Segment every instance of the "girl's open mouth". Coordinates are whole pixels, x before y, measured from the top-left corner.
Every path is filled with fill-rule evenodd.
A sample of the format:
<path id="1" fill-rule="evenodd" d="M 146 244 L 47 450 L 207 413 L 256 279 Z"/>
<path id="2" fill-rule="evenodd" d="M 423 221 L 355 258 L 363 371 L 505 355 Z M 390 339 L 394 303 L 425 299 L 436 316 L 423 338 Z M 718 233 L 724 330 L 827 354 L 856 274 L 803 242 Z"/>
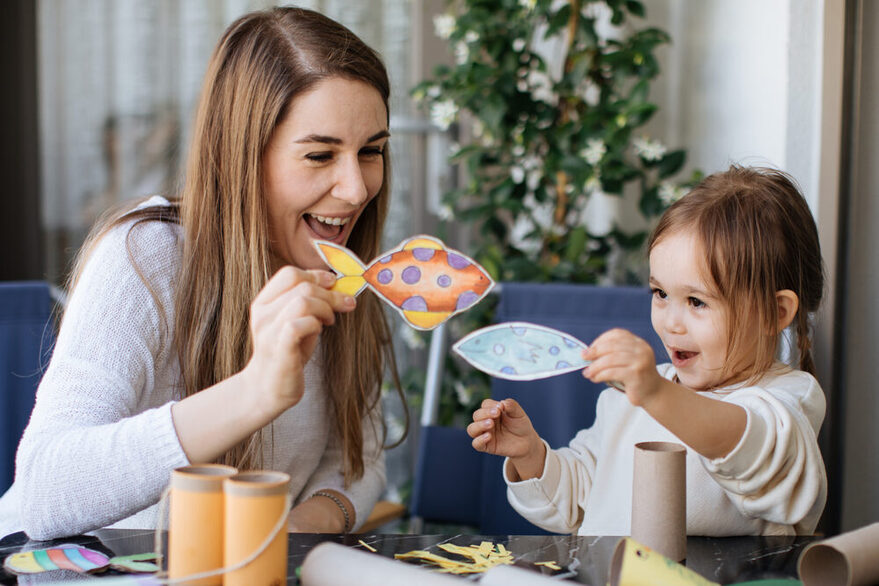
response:
<path id="1" fill-rule="evenodd" d="M 335 217 L 323 216 L 315 214 L 304 214 L 304 220 L 312 232 L 322 239 L 332 241 L 336 239 L 342 234 L 345 229 L 346 224 L 351 220 L 351 216 L 343 217 Z"/>
<path id="2" fill-rule="evenodd" d="M 672 360 L 673 364 L 677 367 L 686 365 L 690 361 L 699 354 L 698 352 L 681 350 L 674 350 L 672 353 Z"/>

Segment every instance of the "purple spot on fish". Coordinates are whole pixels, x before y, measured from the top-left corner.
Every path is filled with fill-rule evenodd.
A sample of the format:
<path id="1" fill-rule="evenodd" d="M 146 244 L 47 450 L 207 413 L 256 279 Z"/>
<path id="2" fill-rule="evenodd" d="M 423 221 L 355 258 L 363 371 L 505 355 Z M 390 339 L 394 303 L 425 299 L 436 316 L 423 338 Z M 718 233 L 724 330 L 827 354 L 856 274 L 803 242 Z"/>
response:
<path id="1" fill-rule="evenodd" d="M 512 328 L 514 334 L 518 336 L 523 336 L 527 333 L 527 329 L 522 327 Z"/>
<path id="2" fill-rule="evenodd" d="M 494 353 L 500 355 L 504 353 L 505 349 L 504 345 L 500 344 L 495 344 L 493 348 Z"/>
<path id="3" fill-rule="evenodd" d="M 415 258 L 420 261 L 429 261 L 435 254 L 436 250 L 429 248 L 412 248 L 412 253 Z"/>
<path id="4" fill-rule="evenodd" d="M 560 350 L 557 346 L 552 346 L 549 348 L 549 352 L 551 355 L 555 355 L 559 354 Z"/>
<path id="5" fill-rule="evenodd" d="M 452 253 L 448 253 L 447 258 L 448 264 L 453 268 L 458 269 L 462 269 L 466 268 L 472 264 L 466 257 Z"/>
<path id="6" fill-rule="evenodd" d="M 417 295 L 408 298 L 402 303 L 401 308 L 405 310 L 412 311 L 427 311 L 427 306 L 426 302 L 423 297 Z"/>
<path id="7" fill-rule="evenodd" d="M 437 284 L 441 287 L 445 288 L 450 286 L 452 281 L 448 275 L 442 274 L 437 277 Z"/>
<path id="8" fill-rule="evenodd" d="M 456 310 L 461 310 L 466 308 L 475 303 L 479 298 L 477 294 L 471 291 L 466 291 L 459 295 L 456 305 Z"/>
<path id="9" fill-rule="evenodd" d="M 573 341 L 567 338 L 563 338 L 564 343 L 570 348 L 574 348 L 578 347 L 578 344 L 577 344 Z"/>
<path id="10" fill-rule="evenodd" d="M 511 366 L 505 366 L 500 369 L 500 372 L 505 374 L 512 375 L 516 374 L 516 369 Z"/>
<path id="11" fill-rule="evenodd" d="M 559 361 L 556 365 L 555 369 L 562 369 L 567 368 L 571 366 L 568 362 L 564 361 Z"/>
<path id="12" fill-rule="evenodd" d="M 382 269 L 377 275 L 377 279 L 379 283 L 386 285 L 392 281 L 393 277 L 393 272 L 389 269 Z"/>
<path id="13" fill-rule="evenodd" d="M 401 277 L 404 283 L 411 285 L 416 283 L 420 280 L 421 276 L 421 271 L 417 267 L 411 266 L 407 266 L 402 272 Z"/>
<path id="14" fill-rule="evenodd" d="M 382 257 L 379 261 L 380 263 L 385 264 L 389 263 L 392 259 L 392 255 L 388 255 L 384 257 Z"/>

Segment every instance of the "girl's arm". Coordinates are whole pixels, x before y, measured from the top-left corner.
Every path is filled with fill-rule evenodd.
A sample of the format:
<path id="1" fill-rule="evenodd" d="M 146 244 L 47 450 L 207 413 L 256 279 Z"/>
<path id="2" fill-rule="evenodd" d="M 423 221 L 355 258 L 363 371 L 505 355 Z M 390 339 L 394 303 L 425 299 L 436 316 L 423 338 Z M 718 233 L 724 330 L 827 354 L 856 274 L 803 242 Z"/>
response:
<path id="1" fill-rule="evenodd" d="M 583 371 L 585 376 L 594 382 L 621 381 L 627 397 L 633 405 L 642 407 L 656 420 L 702 456 L 711 459 L 721 458 L 731 452 L 741 440 L 747 424 L 747 413 L 740 406 L 716 400 L 699 394 L 688 388 L 663 378 L 657 371 L 653 350 L 646 341 L 625 330 L 615 329 L 600 335 L 582 356 L 593 362 Z"/>

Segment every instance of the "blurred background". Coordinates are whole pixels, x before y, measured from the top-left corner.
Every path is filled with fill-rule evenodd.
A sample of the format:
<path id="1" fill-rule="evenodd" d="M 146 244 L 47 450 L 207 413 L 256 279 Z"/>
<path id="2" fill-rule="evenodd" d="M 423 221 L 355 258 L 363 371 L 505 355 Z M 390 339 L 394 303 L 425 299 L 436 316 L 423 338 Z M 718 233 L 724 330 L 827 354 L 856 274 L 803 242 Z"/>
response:
<path id="1" fill-rule="evenodd" d="M 827 300 L 815 323 L 819 377 L 828 397 L 828 415 L 820 438 L 831 486 L 824 526 L 831 533 L 879 520 L 879 461 L 872 455 L 879 444 L 879 393 L 874 392 L 879 322 L 874 300 L 879 297 L 879 275 L 872 251 L 877 249 L 879 120 L 871 98 L 879 78 L 879 4 L 863 0 L 646 0 L 609 38 L 649 26 L 664 30 L 672 40 L 655 49 L 659 74 L 652 81 L 649 98 L 659 108 L 638 131 L 656 147 L 685 149 L 679 176 L 723 170 L 731 163 L 779 167 L 796 177 L 817 219 L 828 276 Z M 276 3 L 251 0 L 7 0 L 0 4 L 0 80 L 0 191 L 0 280 L 45 279 L 62 290 L 70 263 L 92 224 L 106 209 L 122 201 L 155 193 L 174 194 L 179 184 L 193 109 L 211 50 L 225 27 L 240 14 Z M 465 173 L 447 157 L 475 134 L 466 114 L 444 120 L 412 96 L 412 89 L 433 77 L 436 66 L 456 63 L 455 36 L 442 26 L 455 7 L 441 0 L 308 0 L 295 3 L 322 12 L 348 26 L 383 56 L 392 81 L 393 204 L 385 236 L 387 249 L 414 233 L 440 234 L 450 245 L 468 253 L 477 228 L 455 218 L 443 194 L 461 184 Z M 410 329 L 392 314 L 415 427 L 428 337 Z M 390 451 L 388 500 L 406 500 L 414 463 L 417 428 L 401 446 Z M 611 225 L 623 232 L 643 230 L 635 205 L 620 196 L 593 207 L 589 221 Z M 389 395 L 387 413 L 391 439 L 402 432 L 403 412 Z M 516 5 L 516 0 L 498 0 L 498 9 Z M 553 64 L 552 47 L 543 48 L 547 63 Z M 470 398 L 452 397 L 465 407 Z"/>

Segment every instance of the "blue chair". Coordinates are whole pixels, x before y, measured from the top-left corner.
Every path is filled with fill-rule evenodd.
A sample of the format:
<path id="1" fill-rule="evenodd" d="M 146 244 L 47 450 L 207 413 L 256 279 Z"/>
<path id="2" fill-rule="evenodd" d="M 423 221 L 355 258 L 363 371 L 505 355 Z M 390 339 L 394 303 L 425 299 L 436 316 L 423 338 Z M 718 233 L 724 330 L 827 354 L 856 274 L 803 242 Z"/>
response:
<path id="1" fill-rule="evenodd" d="M 0 495 L 6 490 L 13 482 L 15 455 L 20 438 L 32 411 L 36 389 L 54 346 L 55 334 L 52 321 L 53 300 L 49 285 L 44 282 L 34 281 L 30 282 L 0 282 Z"/>
<path id="2" fill-rule="evenodd" d="M 650 318 L 651 294 L 646 287 L 612 287 L 573 284 L 508 282 L 503 284 L 495 322 L 525 321 L 542 325 L 566 332 L 588 344 L 602 333 L 616 327 L 627 329 L 648 341 L 654 349 L 658 361 L 664 361 L 666 355 L 660 340 L 653 330 Z M 519 402 L 528 414 L 537 432 L 554 448 L 566 446 L 579 430 L 592 426 L 598 394 L 607 386 L 592 383 L 578 372 L 534 381 L 514 381 L 492 378 L 492 397 L 499 400 L 509 397 Z M 483 463 L 482 502 L 487 504 L 482 510 L 479 524 L 482 531 L 491 534 L 543 534 L 547 532 L 528 522 L 512 509 L 506 498 L 506 488 L 501 474 L 502 459 L 495 457 Z"/>

